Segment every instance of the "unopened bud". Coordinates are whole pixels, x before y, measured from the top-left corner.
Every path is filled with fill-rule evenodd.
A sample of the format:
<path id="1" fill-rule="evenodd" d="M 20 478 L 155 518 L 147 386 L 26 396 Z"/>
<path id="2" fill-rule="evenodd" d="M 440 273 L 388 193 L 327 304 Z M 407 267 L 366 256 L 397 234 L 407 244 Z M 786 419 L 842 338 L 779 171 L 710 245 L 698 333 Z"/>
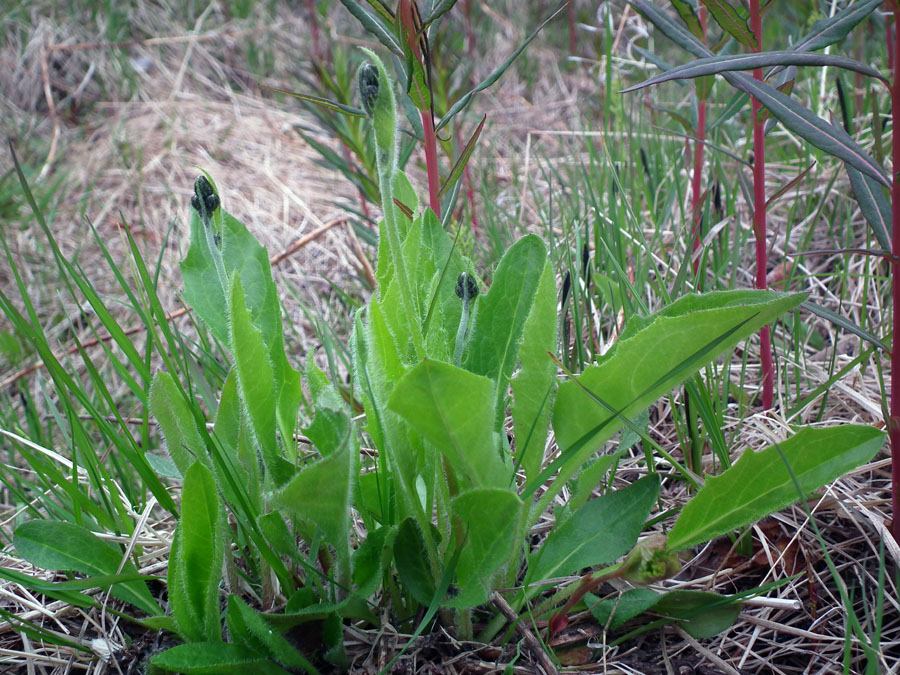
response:
<path id="1" fill-rule="evenodd" d="M 475 279 L 471 274 L 465 272 L 460 274 L 456 282 L 455 291 L 456 295 L 465 302 L 470 302 L 478 295 L 479 291 L 477 283 Z"/>
<path id="2" fill-rule="evenodd" d="M 626 557 L 618 571 L 617 576 L 639 585 L 644 585 L 672 577 L 680 571 L 681 566 L 675 554 L 666 548 L 667 540 L 666 535 L 655 533 L 640 541 Z"/>
<path id="3" fill-rule="evenodd" d="M 359 69 L 359 89 L 363 106 L 367 113 L 371 115 L 377 99 L 379 90 L 379 74 L 378 69 L 373 63 L 366 63 Z"/>

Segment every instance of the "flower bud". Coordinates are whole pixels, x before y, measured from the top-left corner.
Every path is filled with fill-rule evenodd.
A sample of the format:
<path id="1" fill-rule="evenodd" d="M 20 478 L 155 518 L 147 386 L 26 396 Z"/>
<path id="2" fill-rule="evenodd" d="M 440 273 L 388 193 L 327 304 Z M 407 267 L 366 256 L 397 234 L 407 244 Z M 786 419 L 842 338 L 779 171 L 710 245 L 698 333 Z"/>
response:
<path id="1" fill-rule="evenodd" d="M 363 106 L 367 113 L 371 115 L 377 99 L 379 90 L 379 74 L 378 69 L 373 63 L 366 63 L 359 69 L 359 89 Z"/>
<path id="2" fill-rule="evenodd" d="M 191 199 L 191 205 L 205 223 L 209 219 L 213 212 L 219 207 L 220 203 L 219 197 L 215 193 L 212 186 L 206 177 L 202 175 L 196 179 L 194 186 L 194 194 Z"/>
<path id="3" fill-rule="evenodd" d="M 638 585 L 644 585 L 674 576 L 680 571 L 681 566 L 675 554 L 666 548 L 667 540 L 665 534 L 655 533 L 640 541 L 626 557 L 616 575 Z"/>

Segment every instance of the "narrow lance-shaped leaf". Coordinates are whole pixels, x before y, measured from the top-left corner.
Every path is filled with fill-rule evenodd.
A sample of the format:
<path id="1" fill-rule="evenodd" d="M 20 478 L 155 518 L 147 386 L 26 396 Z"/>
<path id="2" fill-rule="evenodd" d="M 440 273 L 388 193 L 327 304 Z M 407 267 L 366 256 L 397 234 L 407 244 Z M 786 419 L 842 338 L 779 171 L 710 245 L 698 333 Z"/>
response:
<path id="1" fill-rule="evenodd" d="M 885 196 L 881 185 L 869 176 L 864 175 L 850 165 L 845 165 L 854 195 L 864 217 L 869 224 L 876 239 L 884 251 L 892 251 L 890 233 L 892 225 L 891 205 Z"/>
<path id="2" fill-rule="evenodd" d="M 503 75 L 513 62 L 538 34 L 543 28 L 566 8 L 566 4 L 562 4 L 553 14 L 540 24 L 536 30 L 528 36 L 525 40 L 509 57 L 486 78 L 475 87 L 460 98 L 447 112 L 436 126 L 435 131 L 442 129 L 453 117 L 467 106 L 475 94 L 491 86 Z"/>
<path id="3" fill-rule="evenodd" d="M 800 51 L 816 51 L 824 48 L 844 38 L 862 21 L 883 4 L 883 0 L 863 0 L 852 4 L 837 13 L 833 16 L 817 20 L 813 25 L 809 33 L 800 39 L 793 45 L 792 49 Z"/>
<path id="4" fill-rule="evenodd" d="M 439 197 L 443 198 L 447 191 L 461 176 L 471 156 L 486 121 L 486 116 L 485 114 L 474 132 L 456 161 L 449 175 L 440 190 Z"/>
<path id="5" fill-rule="evenodd" d="M 701 23 L 690 2 L 683 0 L 672 0 L 672 4 L 685 24 L 694 36 L 702 40 L 704 35 Z"/>
<path id="6" fill-rule="evenodd" d="M 694 78 L 718 74 L 728 71 L 740 71 L 777 65 L 812 66 L 832 66 L 846 69 L 885 81 L 886 80 L 876 69 L 850 58 L 825 54 L 799 52 L 790 50 L 756 53 L 707 57 L 674 67 L 667 71 L 638 84 L 625 89 L 620 93 L 627 93 L 650 86 L 673 80 Z"/>
<path id="7" fill-rule="evenodd" d="M 720 27 L 750 50 L 755 50 L 757 46 L 757 41 L 745 18 L 740 16 L 738 12 L 725 0 L 701 0 Z"/>
<path id="8" fill-rule="evenodd" d="M 366 117 L 365 111 L 361 109 L 334 101 L 313 95 L 295 92 L 272 86 L 259 83 L 260 87 L 267 90 L 301 99 L 335 112 L 353 117 Z"/>
<path id="9" fill-rule="evenodd" d="M 789 471 L 776 447 L 771 446 L 758 452 L 747 450 L 734 466 L 718 476 L 709 477 L 704 487 L 685 506 L 668 536 L 668 547 L 674 551 L 682 550 L 750 524 L 800 499 Z M 825 429 L 805 428 L 779 445 L 805 493 L 820 487 L 872 458 L 883 445 L 885 433 L 875 428 L 852 425 L 844 425 Z"/>

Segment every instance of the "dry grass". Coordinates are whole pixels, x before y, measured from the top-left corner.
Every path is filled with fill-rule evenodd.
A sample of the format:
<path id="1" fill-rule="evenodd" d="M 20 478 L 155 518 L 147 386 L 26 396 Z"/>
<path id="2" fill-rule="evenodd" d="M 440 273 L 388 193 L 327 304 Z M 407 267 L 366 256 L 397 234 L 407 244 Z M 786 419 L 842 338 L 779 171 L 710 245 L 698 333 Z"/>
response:
<path id="1" fill-rule="evenodd" d="M 36 3 L 23 24 L 7 23 L 0 58 L 0 123 L 42 182 L 60 178 L 51 225 L 65 253 L 87 269 L 104 269 L 86 223 L 89 218 L 126 271 L 127 251 L 121 229 L 129 226 L 150 261 L 163 249 L 161 295 L 166 309 L 179 309 L 177 264 L 188 244 L 188 201 L 198 166 L 208 170 L 222 189 L 222 201 L 274 255 L 355 205 L 356 191 L 344 179 L 315 165 L 316 153 L 298 137 L 293 126 L 310 122 L 294 107 L 277 106 L 258 94 L 247 62 L 253 48 L 271 58 L 267 79 L 289 86 L 307 48 L 305 16 L 282 1 L 258 6 L 247 20 L 228 19 L 215 4 L 192 26 L 180 25 L 159 7 L 142 1 L 128 17 L 131 34 L 156 40 L 119 49 L 82 45 L 108 42 L 108 24 Z M 740 559 L 719 541 L 705 546 L 665 588 L 696 588 L 728 593 L 800 574 L 764 599 L 747 604 L 736 625 L 716 639 L 698 641 L 670 627 L 611 648 L 589 615 L 576 616 L 560 639 L 571 643 L 570 657 L 580 672 L 639 673 L 841 673 L 847 635 L 846 613 L 823 561 L 821 549 L 800 507 L 794 507 L 753 528 L 760 542 L 752 560 Z M 551 161 L 573 161 L 563 135 L 581 129 L 579 103 L 597 87 L 595 76 L 563 71 L 555 53 L 536 45 L 529 55 L 541 78 L 530 85 L 515 71 L 479 100 L 478 110 L 489 114 L 490 151 L 476 160 L 490 165 L 501 192 L 497 202 L 528 229 L 541 222 L 531 190 L 514 188 L 517 176 L 540 196 L 553 189 L 529 163 L 536 144 Z M 889 493 L 888 460 L 880 457 L 837 482 L 809 504 L 863 622 L 877 604 L 880 546 L 884 541 L 886 570 L 881 651 L 884 672 L 896 672 L 900 651 L 900 610 L 896 577 L 900 552 L 884 526 Z M 86 645 L 92 654 L 42 645 L 0 623 L 0 672 L 133 672 L 146 652 L 160 647 L 160 636 L 141 634 L 106 611 L 85 612 L 36 597 L 14 583 L 0 583 L 0 607 Z M 326 319 L 341 322 L 330 283 L 359 293 L 357 250 L 347 228 L 339 225 L 284 261 L 275 274 L 282 289 L 292 287 Z M 65 319 L 84 311 L 59 294 L 52 275 L 52 259 L 36 226 L 6 230 L 15 258 L 47 326 L 55 325 L 60 349 L 68 348 Z M 396 672 L 499 673 L 516 657 L 514 648 L 460 643 L 444 631 L 418 639 Z M 870 363 L 834 385 L 823 419 L 872 424 L 881 420 L 880 390 Z M 386 621 L 377 631 L 346 627 L 346 645 L 357 672 L 377 672 L 407 640 Z M 164 575 L 173 524 L 147 508 L 127 545 L 142 547 L 141 573 Z M 786 433 L 789 423 L 814 421 L 820 411 L 811 407 L 790 420 L 759 416 L 729 420 L 748 448 L 768 444 L 774 428 Z M 852 287 L 841 305 L 858 322 L 862 313 L 879 318 L 884 289 Z M 481 8 L 495 20 L 495 54 L 506 54 L 523 32 L 486 3 Z M 301 329 L 295 361 L 315 345 L 315 334 L 287 293 L 282 295 L 291 321 Z M 678 445 L 665 405 L 660 403 L 659 422 L 651 431 L 662 445 Z M 805 363 L 789 365 L 822 382 L 827 368 L 811 353 Z M 678 483 L 663 488 L 663 507 L 681 505 L 687 497 Z M 510 672 L 541 672 L 533 653 L 523 653 Z M 112 278 L 93 277 L 99 291 L 112 301 L 121 294 Z M 802 261 L 810 274 L 827 269 L 827 256 Z M 7 505 L 1 526 L 7 533 L 20 512 Z M 0 286 L 15 298 L 11 275 L 0 267 Z M 42 574 L 11 557 L 1 564 L 33 574 Z M 794 250 L 784 238 L 775 241 L 777 255 Z M 342 33 L 347 28 L 337 11 L 329 20 Z M 11 167 L 7 153 L 0 153 L 0 176 Z M 489 53 L 477 67 L 487 69 L 496 59 Z M 625 461 L 619 476 L 636 476 Z M 860 672 L 859 652 L 849 672 Z M 845 199 L 838 183 L 831 198 Z M 837 368 L 854 356 L 841 354 Z"/>

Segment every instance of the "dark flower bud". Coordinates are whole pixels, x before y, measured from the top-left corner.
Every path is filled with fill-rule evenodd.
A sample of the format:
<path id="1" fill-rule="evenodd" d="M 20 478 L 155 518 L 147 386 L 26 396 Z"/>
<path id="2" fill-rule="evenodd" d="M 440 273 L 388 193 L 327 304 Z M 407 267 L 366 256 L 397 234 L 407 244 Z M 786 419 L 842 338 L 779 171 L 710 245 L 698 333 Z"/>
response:
<path id="1" fill-rule="evenodd" d="M 367 113 L 371 115 L 378 95 L 379 87 L 379 74 L 378 69 L 373 63 L 366 63 L 360 68 L 359 75 L 359 89 L 363 106 Z"/>
<path id="2" fill-rule="evenodd" d="M 465 302 L 470 302 L 477 296 L 479 292 L 477 283 L 473 276 L 466 272 L 460 274 L 456 282 L 455 291 L 456 295 Z"/>
<path id="3" fill-rule="evenodd" d="M 196 180 L 194 184 L 194 194 L 191 199 L 191 205 L 205 222 L 219 206 L 220 202 L 218 195 L 216 195 L 211 184 L 205 176 L 201 175 Z"/>

